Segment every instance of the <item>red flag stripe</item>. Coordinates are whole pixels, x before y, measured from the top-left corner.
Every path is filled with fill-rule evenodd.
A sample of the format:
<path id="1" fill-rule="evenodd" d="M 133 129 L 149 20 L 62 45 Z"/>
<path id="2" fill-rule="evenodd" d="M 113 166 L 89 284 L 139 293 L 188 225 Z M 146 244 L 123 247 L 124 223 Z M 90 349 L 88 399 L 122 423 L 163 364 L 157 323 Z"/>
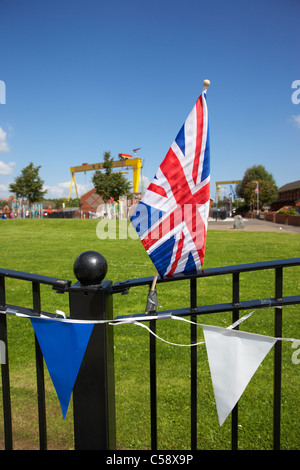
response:
<path id="1" fill-rule="evenodd" d="M 192 175 L 195 185 L 197 184 L 197 180 L 199 168 L 201 150 L 202 146 L 203 128 L 203 109 L 202 96 L 200 96 L 196 103 L 196 110 L 197 130 L 196 145 L 194 162 L 193 165 L 193 170 Z"/>
<path id="2" fill-rule="evenodd" d="M 172 149 L 170 149 L 167 154 L 161 165 L 161 169 L 168 181 L 171 187 L 174 197 L 179 205 L 190 204 L 203 204 L 209 199 L 210 193 L 210 187 L 209 183 L 208 183 L 194 194 L 192 194 L 189 186 L 187 182 L 186 177 L 182 168 L 178 163 L 178 159 Z"/>
<path id="3" fill-rule="evenodd" d="M 169 272 L 168 271 L 168 275 L 172 275 L 176 269 L 179 261 L 181 257 L 183 247 L 184 243 L 184 236 L 183 232 L 179 241 L 178 240 L 178 245 L 176 254 L 175 259 Z"/>
<path id="4" fill-rule="evenodd" d="M 160 186 L 157 185 L 151 182 L 147 189 L 155 193 L 167 198 L 167 194 L 165 190 Z"/>

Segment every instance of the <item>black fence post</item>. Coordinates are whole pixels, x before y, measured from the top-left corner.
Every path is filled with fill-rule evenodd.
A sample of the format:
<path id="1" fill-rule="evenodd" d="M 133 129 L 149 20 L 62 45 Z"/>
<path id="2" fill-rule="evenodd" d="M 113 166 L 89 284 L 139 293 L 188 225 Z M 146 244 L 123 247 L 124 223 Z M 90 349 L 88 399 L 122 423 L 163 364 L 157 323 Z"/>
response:
<path id="1" fill-rule="evenodd" d="M 4 434 L 5 450 L 13 450 L 12 429 L 12 424 L 11 401 L 10 388 L 9 365 L 8 357 L 7 338 L 7 322 L 6 315 L 0 315 L 0 340 L 4 342 L 5 346 L 5 360 L 1 357 L 2 386 L 3 406 L 4 428 Z M 5 279 L 4 276 L 0 276 L 0 310 L 6 311 Z"/>
<path id="2" fill-rule="evenodd" d="M 232 322 L 235 323 L 239 318 L 239 301 L 240 293 L 239 295 L 240 287 L 240 283 L 239 272 L 234 272 L 232 279 L 232 303 L 234 308 L 232 312 Z M 238 450 L 238 402 L 233 409 L 231 414 L 232 418 L 231 423 L 231 450 Z M 237 325 L 234 329 L 240 329 Z"/>
<path id="3" fill-rule="evenodd" d="M 115 415 L 114 359 L 113 327 L 105 323 L 95 323 L 77 378 L 73 391 L 75 450 L 107 450 L 116 448 Z M 74 264 L 74 273 L 79 281 L 69 288 L 70 314 L 71 319 L 90 320 L 113 320 L 113 306 L 111 288 L 111 281 L 103 281 L 107 271 L 107 264 L 105 258 L 97 252 L 87 251 L 78 256 Z"/>

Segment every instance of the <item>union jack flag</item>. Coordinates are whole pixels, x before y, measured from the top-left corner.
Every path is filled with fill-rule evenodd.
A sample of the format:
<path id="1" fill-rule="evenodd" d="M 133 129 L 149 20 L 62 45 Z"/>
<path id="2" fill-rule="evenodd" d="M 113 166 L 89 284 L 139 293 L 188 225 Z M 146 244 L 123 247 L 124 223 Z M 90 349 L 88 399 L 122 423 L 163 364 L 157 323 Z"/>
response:
<path id="1" fill-rule="evenodd" d="M 131 222 L 138 234 L 150 258 L 161 276 L 170 276 L 177 273 L 193 273 L 202 267 L 204 258 L 210 200 L 210 154 L 208 114 L 206 100 L 206 88 L 205 88 L 171 146 L 162 163 L 131 218 Z"/>

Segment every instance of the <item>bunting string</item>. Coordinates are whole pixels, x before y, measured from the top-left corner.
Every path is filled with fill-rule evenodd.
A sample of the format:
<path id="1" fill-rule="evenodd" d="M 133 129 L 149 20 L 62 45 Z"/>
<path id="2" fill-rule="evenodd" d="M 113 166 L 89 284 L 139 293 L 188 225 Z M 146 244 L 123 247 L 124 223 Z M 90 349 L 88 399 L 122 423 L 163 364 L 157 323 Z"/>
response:
<path id="1" fill-rule="evenodd" d="M 160 337 L 155 333 L 148 327 L 144 324 L 136 321 L 135 321 L 131 323 L 138 325 L 146 329 L 147 330 L 154 336 L 158 339 L 163 342 L 174 346 L 185 347 L 191 347 L 200 345 L 204 344 L 204 341 L 198 342 L 200 343 L 186 344 L 179 344 L 171 342 L 168 341 Z M 175 317 L 170 317 L 173 319 L 175 319 Z"/>
<path id="2" fill-rule="evenodd" d="M 10 308 L 5 309 L 7 310 L 0 310 L 0 314 L 6 314 L 26 318 L 38 318 L 42 319 L 68 323 L 89 324 L 108 324 L 113 325 L 133 323 L 136 321 L 140 321 L 145 320 L 145 317 L 126 318 L 122 319 L 110 320 L 85 320 L 73 319 L 66 316 L 65 313 L 59 310 L 56 310 L 56 314 L 59 316 L 54 316 L 46 315 L 42 313 L 39 315 L 32 315 L 26 314 Z M 171 315 L 159 315 L 161 316 L 153 315 L 147 315 L 147 320 L 158 320 L 162 319 L 171 318 Z"/>
<path id="3" fill-rule="evenodd" d="M 205 341 L 189 344 L 181 344 L 170 342 L 160 337 L 144 324 L 137 321 L 129 321 L 123 322 L 121 321 L 117 324 L 124 324 L 128 323 L 135 324 L 144 328 L 150 332 L 154 336 L 161 341 L 174 346 L 183 347 L 192 347 L 201 345 L 206 343 Z M 257 311 L 255 310 L 247 314 L 226 328 L 228 331 L 233 329 L 251 316 Z M 170 318 L 176 320 L 184 321 L 190 324 L 193 324 L 199 326 L 209 326 L 204 324 L 194 322 L 182 317 L 171 315 Z M 275 338 L 273 339 L 284 341 L 289 341 L 293 342 L 298 340 L 291 338 Z M 109 323 L 112 324 L 114 323 Z"/>
<path id="4" fill-rule="evenodd" d="M 0 314 L 7 314 L 30 319 L 32 325 L 37 338 L 60 403 L 64 420 L 66 415 L 74 385 L 91 335 L 95 324 L 107 324 L 112 326 L 129 325 L 137 325 L 145 329 L 159 340 L 170 345 L 180 347 L 192 347 L 205 344 L 210 368 L 219 422 L 221 426 L 239 399 L 258 367 L 277 340 L 292 341 L 300 341 L 290 338 L 276 338 L 245 332 L 235 328 L 254 314 L 256 310 L 248 313 L 226 328 L 199 323 L 170 313 L 150 316 L 118 317 L 114 320 L 78 320 L 69 318 L 61 311 L 56 311 L 56 316 L 51 314 L 31 315 L 9 307 L 5 310 L 0 310 Z M 190 344 L 180 344 L 172 342 L 160 337 L 145 324 L 147 320 L 168 319 L 187 322 L 196 326 L 201 326 L 203 330 L 204 340 Z"/>
<path id="5" fill-rule="evenodd" d="M 7 314 L 27 318 L 35 318 L 46 319 L 60 322 L 80 324 L 108 324 L 111 326 L 127 325 L 129 324 L 141 326 L 158 339 L 163 342 L 178 347 L 193 347 L 205 344 L 205 341 L 189 344 L 180 344 L 168 341 L 154 333 L 150 328 L 141 322 L 146 320 L 144 316 L 138 317 L 119 318 L 115 320 L 77 320 L 66 317 L 65 313 L 59 310 L 56 311 L 57 317 L 43 314 L 37 316 L 25 314 L 9 308 L 6 310 L 0 310 L 0 314 Z M 198 326 L 204 327 L 209 325 L 192 321 L 182 317 L 170 314 L 164 315 L 147 315 L 147 321 L 152 320 L 172 319 L 186 322 Z M 253 315 L 258 310 L 254 310 L 245 315 L 229 326 L 224 329 L 232 330 L 238 326 Z M 292 338 L 275 337 L 276 340 L 292 342 L 300 340 Z M 282 306 L 276 308 L 282 308 Z M 270 306 L 265 308 L 271 308 Z"/>

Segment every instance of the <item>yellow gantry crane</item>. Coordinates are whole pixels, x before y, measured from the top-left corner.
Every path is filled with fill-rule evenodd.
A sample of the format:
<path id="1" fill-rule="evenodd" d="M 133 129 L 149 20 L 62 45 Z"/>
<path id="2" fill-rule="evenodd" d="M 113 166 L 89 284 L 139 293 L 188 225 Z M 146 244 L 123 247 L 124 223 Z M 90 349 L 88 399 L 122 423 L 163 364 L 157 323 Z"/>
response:
<path id="1" fill-rule="evenodd" d="M 220 196 L 219 198 L 219 190 L 221 189 L 221 185 L 236 184 L 243 182 L 240 180 L 234 180 L 232 181 L 222 181 L 216 182 L 216 191 L 217 197 L 215 198 L 219 200 Z"/>
<path id="2" fill-rule="evenodd" d="M 136 193 L 138 192 L 140 173 L 142 166 L 142 159 L 138 158 L 133 158 L 132 155 L 124 154 L 119 154 L 120 161 L 112 161 L 112 168 L 119 168 L 132 167 L 133 173 L 133 192 Z M 104 168 L 103 163 L 90 164 L 86 163 L 79 166 L 70 167 L 71 177 L 70 187 L 69 192 L 68 199 L 70 199 L 73 182 L 75 189 L 77 198 L 79 198 L 75 177 L 75 173 L 82 172 L 100 170 Z M 140 149 L 134 149 L 136 156 L 136 150 Z"/>

